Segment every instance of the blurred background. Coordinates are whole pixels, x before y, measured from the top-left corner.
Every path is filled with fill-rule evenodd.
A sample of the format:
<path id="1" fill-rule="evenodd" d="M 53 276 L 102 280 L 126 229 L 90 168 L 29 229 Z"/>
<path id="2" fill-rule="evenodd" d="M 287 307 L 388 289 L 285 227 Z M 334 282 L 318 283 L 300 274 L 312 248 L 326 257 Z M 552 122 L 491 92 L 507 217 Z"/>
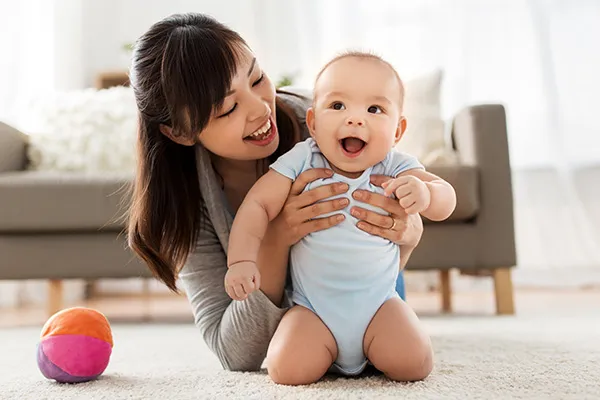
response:
<path id="1" fill-rule="evenodd" d="M 0 0 L 0 120 L 28 135 L 30 169 L 129 173 L 132 167 L 135 111 L 130 91 L 113 86 L 126 84 L 132 44 L 150 25 L 168 15 L 181 12 L 209 13 L 243 35 L 254 51 L 263 67 L 275 83 L 310 88 L 316 71 L 337 52 L 349 47 L 375 51 L 393 64 L 410 87 L 411 82 L 425 82 L 427 96 L 444 124 L 443 135 L 447 140 L 454 115 L 469 105 L 495 103 L 505 106 L 513 190 L 517 264 L 512 276 L 516 290 L 596 290 L 600 285 L 600 107 L 600 55 L 598 44 L 600 33 L 600 1 L 594 0 L 453 0 L 449 1 L 369 0 L 247 0 L 243 1 L 223 0 Z M 0 280 L 0 308 L 11 309 L 45 304 L 47 292 L 45 280 Z M 162 287 L 143 279 L 95 280 L 93 293 L 165 293 Z M 405 282 L 410 293 L 428 292 L 439 285 L 436 273 L 409 271 Z M 454 290 L 486 290 L 492 286 L 491 280 L 458 275 L 453 282 Z M 76 302 L 90 294 L 90 281 L 72 280 L 67 283 L 66 302 Z M 91 134 L 94 126 L 106 133 L 101 137 Z M 80 127 L 75 134 L 64 126 Z M 112 153 L 104 159 L 99 154 Z M 93 98 L 102 89 L 104 94 Z"/>

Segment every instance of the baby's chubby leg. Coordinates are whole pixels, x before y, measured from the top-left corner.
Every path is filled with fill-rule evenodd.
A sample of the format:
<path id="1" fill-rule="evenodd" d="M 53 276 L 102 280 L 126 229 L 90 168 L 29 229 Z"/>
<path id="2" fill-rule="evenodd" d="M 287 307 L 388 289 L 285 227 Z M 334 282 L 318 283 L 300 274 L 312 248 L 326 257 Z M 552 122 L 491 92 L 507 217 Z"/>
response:
<path id="1" fill-rule="evenodd" d="M 325 374 L 337 357 L 337 347 L 334 337 L 319 317 L 307 308 L 300 306 L 294 306 L 284 315 L 272 339 L 268 349 L 266 360 L 269 375 L 275 383 L 289 385 L 300 385 L 313 383 L 317 381 Z"/>
<path id="2" fill-rule="evenodd" d="M 398 298 L 392 298 L 384 303 L 379 309 L 369 324 L 364 337 L 364 347 L 365 355 L 376 368 L 384 373 L 388 378 L 398 381 L 413 381 L 425 379 L 430 373 L 433 367 L 433 353 L 430 339 L 424 330 L 414 311 L 403 301 Z"/>

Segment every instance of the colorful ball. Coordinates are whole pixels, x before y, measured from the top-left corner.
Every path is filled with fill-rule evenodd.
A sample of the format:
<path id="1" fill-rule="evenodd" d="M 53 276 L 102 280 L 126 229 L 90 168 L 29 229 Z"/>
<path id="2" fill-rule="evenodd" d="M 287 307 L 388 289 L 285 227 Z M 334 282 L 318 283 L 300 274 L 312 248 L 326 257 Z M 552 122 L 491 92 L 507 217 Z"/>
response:
<path id="1" fill-rule="evenodd" d="M 56 312 L 45 324 L 41 333 L 41 340 L 37 347 L 37 364 L 44 377 L 64 383 L 75 383 L 89 381 L 95 379 L 104 372 L 109 362 L 113 346 L 113 341 L 111 329 L 109 322 L 103 314 L 93 309 L 81 307 L 75 307 Z"/>

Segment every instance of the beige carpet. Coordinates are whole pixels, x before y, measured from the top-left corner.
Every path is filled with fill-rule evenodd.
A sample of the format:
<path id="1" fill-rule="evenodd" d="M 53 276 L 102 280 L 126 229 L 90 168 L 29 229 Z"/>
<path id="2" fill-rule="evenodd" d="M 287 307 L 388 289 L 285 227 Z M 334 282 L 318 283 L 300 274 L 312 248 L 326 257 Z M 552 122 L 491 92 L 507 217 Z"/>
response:
<path id="1" fill-rule="evenodd" d="M 426 381 L 409 384 L 392 383 L 380 376 L 369 376 L 358 379 L 327 379 L 308 387 L 286 387 L 272 384 L 265 373 L 234 373 L 222 371 L 214 357 L 208 352 L 195 328 L 189 325 L 114 325 L 115 348 L 109 367 L 100 380 L 94 382 L 72 385 L 59 384 L 46 380 L 38 371 L 35 362 L 35 349 L 39 328 L 0 329 L 0 399 L 111 399 L 230 399 L 379 399 L 388 398 L 417 399 L 493 399 L 596 399 L 600 398 L 600 314 L 545 317 L 423 317 L 433 338 L 436 354 L 436 369 Z"/>

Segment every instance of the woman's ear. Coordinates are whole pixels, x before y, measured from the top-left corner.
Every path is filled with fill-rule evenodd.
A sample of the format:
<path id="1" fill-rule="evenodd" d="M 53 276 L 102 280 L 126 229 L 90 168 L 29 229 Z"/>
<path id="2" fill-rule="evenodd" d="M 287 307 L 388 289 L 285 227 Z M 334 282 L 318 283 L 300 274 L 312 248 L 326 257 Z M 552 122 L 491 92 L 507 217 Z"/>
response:
<path id="1" fill-rule="evenodd" d="M 306 124 L 309 131 L 310 135 L 314 138 L 315 125 L 314 112 L 313 108 L 311 107 L 307 109 L 306 120 Z"/>
<path id="2" fill-rule="evenodd" d="M 402 116 L 400 119 L 395 135 L 395 139 L 394 144 L 395 145 L 400 141 L 405 131 L 407 126 L 407 122 L 406 118 Z"/>
<path id="3" fill-rule="evenodd" d="M 195 142 L 194 140 L 184 136 L 173 135 L 173 128 L 163 124 L 159 124 L 159 128 L 161 133 L 176 143 L 186 146 L 192 146 L 196 143 Z"/>

